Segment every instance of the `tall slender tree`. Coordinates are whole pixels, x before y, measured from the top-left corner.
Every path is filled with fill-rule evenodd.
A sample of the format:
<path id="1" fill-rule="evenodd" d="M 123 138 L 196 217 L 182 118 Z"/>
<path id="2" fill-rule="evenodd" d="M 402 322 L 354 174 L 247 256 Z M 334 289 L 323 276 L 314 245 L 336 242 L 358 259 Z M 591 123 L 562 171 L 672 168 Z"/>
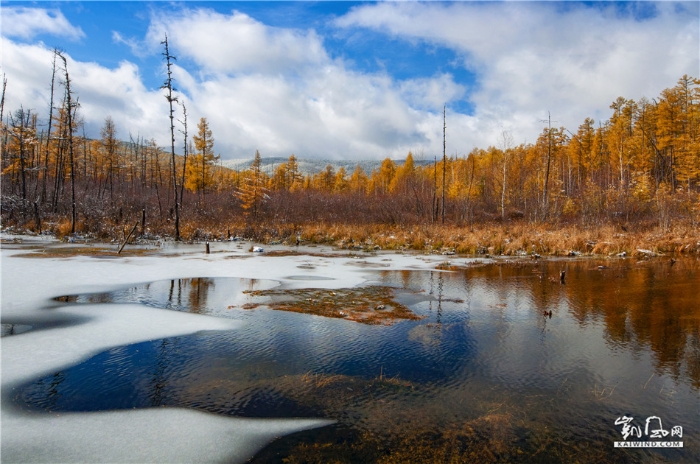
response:
<path id="1" fill-rule="evenodd" d="M 172 61 L 177 59 L 169 53 L 168 38 L 166 33 L 164 39 L 161 43 L 165 50 L 162 54 L 166 60 L 167 72 L 167 77 L 165 82 L 161 88 L 167 90 L 165 97 L 169 104 L 169 112 L 171 139 L 171 156 L 174 202 L 175 224 L 175 240 L 180 241 L 179 212 L 179 208 L 177 182 L 177 171 L 175 153 L 175 141 L 174 114 L 173 103 L 178 101 L 177 97 L 173 96 L 174 87 L 173 89 L 172 66 Z"/>
<path id="2" fill-rule="evenodd" d="M 446 176 L 446 168 L 447 164 L 446 151 L 446 104 L 443 108 L 443 163 L 442 196 L 442 224 L 446 223 L 445 222 L 445 198 Z"/>
<path id="3" fill-rule="evenodd" d="M 7 79 L 3 72 L 2 91 L 2 95 L 0 101 L 0 126 L 2 129 L 2 134 L 0 134 L 0 159 L 4 159 L 5 155 L 5 138 L 6 130 L 5 125 L 3 119 L 4 111 L 5 95 L 6 91 Z M 0 170 L 3 168 L 0 166 Z"/>
<path id="4" fill-rule="evenodd" d="M 67 61 L 64 55 L 59 52 L 58 55 L 63 62 L 63 67 L 65 79 L 64 85 L 65 87 L 65 98 L 64 103 L 65 109 L 68 141 L 69 161 L 71 181 L 71 234 L 75 234 L 76 212 L 75 177 L 74 148 L 73 144 L 74 120 L 75 111 L 79 105 L 77 101 L 73 103 L 71 87 L 70 88 L 71 81 L 67 66 Z"/>
<path id="5" fill-rule="evenodd" d="M 181 132 L 184 136 L 183 147 L 183 166 L 181 182 L 180 198 L 181 206 L 182 206 L 184 195 L 184 190 L 185 178 L 187 169 L 188 151 L 188 125 L 186 105 L 183 100 L 182 104 L 183 110 L 183 120 L 179 122 L 181 122 L 183 126 Z"/>
<path id="6" fill-rule="evenodd" d="M 264 176 L 262 170 L 262 162 L 260 152 L 256 150 L 254 159 L 250 167 L 248 175 L 243 185 L 238 194 L 244 211 L 247 216 L 251 216 L 255 219 L 259 213 L 260 207 L 266 196 L 264 185 Z"/>
<path id="7" fill-rule="evenodd" d="M 116 128 L 110 115 L 105 118 L 104 126 L 101 129 L 101 143 L 103 147 L 105 160 L 107 164 L 107 183 L 109 184 L 110 192 L 110 199 L 113 199 L 113 190 L 114 174 L 118 167 L 117 152 L 118 140 L 116 134 Z"/>
<path id="8" fill-rule="evenodd" d="M 201 195 L 203 201 L 207 187 L 213 183 L 212 168 L 219 157 L 215 156 L 213 150 L 214 142 L 214 138 L 208 122 L 206 118 L 202 117 L 197 126 L 198 130 L 197 135 L 193 136 L 196 153 L 194 161 L 190 164 L 190 174 L 188 180 L 188 188 L 193 191 L 198 191 Z"/>
<path id="9" fill-rule="evenodd" d="M 501 215 L 502 219 L 505 219 L 505 200 L 506 196 L 507 174 L 508 157 L 513 143 L 513 138 L 511 134 L 507 131 L 503 129 L 499 140 L 503 154 L 503 176 L 502 181 L 501 204 Z"/>
<path id="10" fill-rule="evenodd" d="M 548 121 L 547 138 L 547 159 L 545 177 L 544 181 L 543 196 L 542 206 L 543 214 L 543 218 L 547 218 L 549 202 L 548 201 L 548 193 L 550 169 L 551 164 L 552 150 L 552 138 L 551 119 L 551 115 L 548 111 L 548 116 L 547 123 Z"/>

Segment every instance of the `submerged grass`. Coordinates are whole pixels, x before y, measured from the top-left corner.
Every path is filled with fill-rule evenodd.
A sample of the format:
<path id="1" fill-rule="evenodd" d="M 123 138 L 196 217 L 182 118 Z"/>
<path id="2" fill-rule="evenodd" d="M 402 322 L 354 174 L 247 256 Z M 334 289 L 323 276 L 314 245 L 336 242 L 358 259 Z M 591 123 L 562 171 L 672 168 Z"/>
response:
<path id="1" fill-rule="evenodd" d="M 304 289 L 282 290 L 278 289 L 245 291 L 250 296 L 268 299 L 268 302 L 248 303 L 244 309 L 252 309 L 263 304 L 274 310 L 294 312 L 348 320 L 365 324 L 390 324 L 398 320 L 417 320 L 421 318 L 404 305 L 394 301 L 394 290 L 388 287 L 368 286 L 369 287 L 344 288 L 332 290 L 311 288 Z"/>

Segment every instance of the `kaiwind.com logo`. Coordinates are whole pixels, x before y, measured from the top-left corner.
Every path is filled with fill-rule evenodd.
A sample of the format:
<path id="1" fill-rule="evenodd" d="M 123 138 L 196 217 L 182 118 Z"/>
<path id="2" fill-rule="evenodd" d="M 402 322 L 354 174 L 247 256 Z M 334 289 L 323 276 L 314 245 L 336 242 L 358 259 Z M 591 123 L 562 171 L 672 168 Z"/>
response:
<path id="1" fill-rule="evenodd" d="M 657 416 L 651 416 L 647 417 L 642 434 L 642 427 L 634 424 L 634 417 L 623 416 L 616 419 L 615 425 L 622 425 L 621 434 L 624 441 L 614 441 L 614 447 L 619 448 L 683 448 L 683 442 L 679 440 L 677 441 L 661 441 L 667 438 L 682 438 L 683 430 L 681 426 L 674 426 L 669 430 L 664 429 L 662 423 L 661 418 Z M 640 441 L 634 441 L 633 437 L 637 437 Z M 643 437 L 647 439 L 646 441 L 641 441 Z"/>

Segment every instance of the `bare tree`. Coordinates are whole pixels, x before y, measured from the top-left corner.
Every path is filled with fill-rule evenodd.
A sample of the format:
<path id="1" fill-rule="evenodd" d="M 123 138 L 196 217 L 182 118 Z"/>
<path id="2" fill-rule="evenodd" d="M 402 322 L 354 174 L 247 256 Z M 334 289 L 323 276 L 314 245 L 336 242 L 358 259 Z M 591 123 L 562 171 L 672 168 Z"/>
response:
<path id="1" fill-rule="evenodd" d="M 50 92 L 49 111 L 46 146 L 45 150 L 44 167 L 44 172 L 42 186 L 42 201 L 47 198 L 46 186 L 48 174 L 48 168 L 52 126 L 53 126 L 54 92 L 55 86 L 56 64 L 56 58 L 59 52 L 57 48 L 54 48 L 53 52 L 52 73 Z"/>
<path id="2" fill-rule="evenodd" d="M 548 186 L 550 170 L 551 158 L 552 153 L 551 120 L 551 115 L 548 111 L 548 140 L 547 161 L 545 177 L 543 195 L 543 219 L 546 219 L 548 211 Z"/>
<path id="3" fill-rule="evenodd" d="M 4 73 L 3 72 L 3 77 L 2 96 L 0 102 L 0 124 L 2 121 L 4 110 L 4 105 L 6 89 L 7 79 Z"/>
<path id="4" fill-rule="evenodd" d="M 101 129 L 102 144 L 104 147 L 108 165 L 108 179 L 110 190 L 110 199 L 113 199 L 113 182 L 114 172 L 118 165 L 117 154 L 118 139 L 117 138 L 115 125 L 110 115 L 105 118 L 104 126 Z"/>
<path id="5" fill-rule="evenodd" d="M 183 120 L 179 122 L 181 122 L 183 126 L 183 130 L 179 131 L 184 134 L 183 151 L 184 155 L 182 176 L 181 181 L 180 200 L 182 204 L 184 196 L 184 188 L 186 171 L 187 167 L 188 151 L 188 140 L 187 119 L 187 115 L 186 106 L 183 100 L 182 104 L 183 112 Z"/>
<path id="6" fill-rule="evenodd" d="M 446 175 L 446 104 L 443 108 L 443 169 L 442 192 L 442 224 L 446 223 L 445 222 L 445 197 Z"/>
<path id="7" fill-rule="evenodd" d="M 502 188 L 501 201 L 502 219 L 505 219 L 505 200 L 507 184 L 507 172 L 508 158 L 510 150 L 513 144 L 513 138 L 510 132 L 503 129 L 501 134 L 499 138 L 499 144 L 503 152 L 503 177 Z"/>
<path id="8" fill-rule="evenodd" d="M 72 92 L 70 86 L 71 81 L 69 75 L 67 67 L 67 61 L 65 57 L 62 53 L 58 52 L 58 55 L 64 63 L 65 87 L 65 106 L 67 122 L 67 129 L 70 171 L 71 175 L 71 233 L 75 234 L 76 210 L 75 187 L 75 170 L 73 144 L 73 130 L 74 132 L 73 122 L 74 112 L 79 105 L 77 101 L 75 102 L 72 101 Z"/>
<path id="9" fill-rule="evenodd" d="M 173 97 L 172 74 L 171 66 L 176 57 L 170 55 L 169 50 L 167 33 L 163 42 L 160 43 L 164 45 L 165 51 L 163 54 L 167 65 L 167 78 L 161 89 L 166 89 L 167 93 L 165 96 L 169 103 L 169 112 L 171 136 L 171 151 L 172 171 L 174 198 L 175 226 L 175 240 L 180 241 L 179 218 L 179 206 L 178 201 L 177 178 L 175 152 L 174 117 L 173 102 L 177 102 L 177 97 Z"/>
<path id="10" fill-rule="evenodd" d="M 6 89 L 7 79 L 4 73 L 3 74 L 2 96 L 0 100 L 0 125 L 2 128 L 3 133 L 0 137 L 0 154 L 4 159 L 5 153 L 5 146 L 6 130 L 5 126 L 3 122 L 4 106 Z"/>
<path id="11" fill-rule="evenodd" d="M 11 136 L 17 141 L 17 147 L 19 159 L 19 166 L 21 177 L 21 185 L 22 199 L 26 201 L 26 158 L 29 147 L 36 143 L 35 132 L 30 125 L 31 115 L 31 110 L 26 111 L 21 107 L 14 115 L 10 115 Z"/>

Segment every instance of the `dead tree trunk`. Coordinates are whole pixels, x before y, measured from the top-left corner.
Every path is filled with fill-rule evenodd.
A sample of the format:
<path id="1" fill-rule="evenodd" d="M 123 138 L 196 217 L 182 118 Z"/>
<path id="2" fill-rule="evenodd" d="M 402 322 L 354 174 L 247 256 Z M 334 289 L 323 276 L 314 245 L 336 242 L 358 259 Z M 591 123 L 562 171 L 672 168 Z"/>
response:
<path id="1" fill-rule="evenodd" d="M 443 107 L 443 168 L 442 191 L 442 224 L 446 223 L 445 222 L 445 195 L 446 173 L 446 106 Z"/>
<path id="2" fill-rule="evenodd" d="M 70 79 L 67 67 L 66 57 L 59 53 L 59 57 L 63 60 L 65 73 L 66 105 L 67 129 L 70 172 L 71 178 L 71 233 L 75 234 L 76 212 L 75 185 L 75 170 L 73 144 L 73 110 L 78 108 L 78 103 L 72 103 L 72 93 L 70 87 Z"/>
<path id="3" fill-rule="evenodd" d="M 58 49 L 54 49 L 52 69 L 52 75 L 50 91 L 49 114 L 46 144 L 44 162 L 44 172 L 42 184 L 42 196 L 41 194 L 42 201 L 46 201 L 47 197 L 47 192 L 46 190 L 48 173 L 49 171 L 48 165 L 49 161 L 50 149 L 51 134 L 53 122 L 53 109 L 55 81 L 56 67 L 56 57 L 58 53 Z"/>
<path id="4" fill-rule="evenodd" d="M 173 102 L 177 102 L 177 97 L 173 97 L 172 74 L 171 66 L 173 65 L 171 61 L 177 59 L 169 53 L 167 33 L 163 42 L 161 42 L 165 48 L 164 56 L 167 64 L 167 78 L 164 84 L 161 88 L 168 90 L 165 96 L 169 103 L 169 111 L 171 138 L 171 152 L 172 170 L 174 201 L 175 223 L 175 240 L 180 241 L 179 218 L 179 206 L 178 201 L 177 178 L 175 154 L 174 118 L 173 113 Z"/>

